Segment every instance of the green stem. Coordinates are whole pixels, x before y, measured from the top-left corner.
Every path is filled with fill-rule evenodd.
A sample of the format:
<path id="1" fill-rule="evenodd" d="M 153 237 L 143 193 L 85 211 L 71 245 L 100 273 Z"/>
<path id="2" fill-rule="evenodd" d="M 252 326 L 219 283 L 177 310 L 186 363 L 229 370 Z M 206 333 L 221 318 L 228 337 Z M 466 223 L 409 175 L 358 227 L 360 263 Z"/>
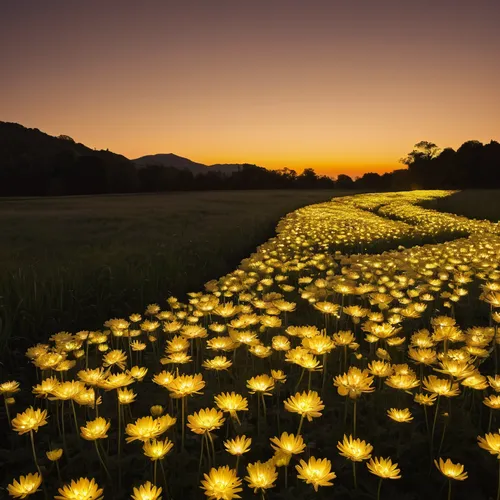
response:
<path id="1" fill-rule="evenodd" d="M 200 476 L 201 472 L 203 456 L 204 446 L 204 444 L 206 437 L 207 436 L 203 435 L 201 441 L 201 446 L 199 462 L 198 476 Z"/>
<path id="2" fill-rule="evenodd" d="M 210 432 L 207 432 L 208 436 L 212 450 L 213 458 L 213 465 L 215 468 L 216 464 L 216 460 L 215 449 L 213 439 Z"/>
<path id="3" fill-rule="evenodd" d="M 451 489 L 452 491 L 451 479 L 449 479 L 448 482 L 448 497 L 447 495 L 448 500 L 451 500 Z"/>
<path id="4" fill-rule="evenodd" d="M 356 468 L 356 463 L 354 460 L 352 463 L 353 471 L 354 490 L 355 489 L 357 489 L 357 485 Z"/>
<path id="5" fill-rule="evenodd" d="M 377 500 L 380 500 L 381 491 L 382 483 L 383 479 L 381 478 L 380 478 L 377 491 Z"/>
<path id="6" fill-rule="evenodd" d="M 7 417 L 8 421 L 9 427 L 11 427 L 11 421 L 10 414 L 8 406 L 6 399 L 6 397 L 4 394 L 4 404 Z"/>
<path id="7" fill-rule="evenodd" d="M 160 468 L 161 468 L 164 481 L 165 490 L 165 494 L 167 499 L 170 497 L 168 491 L 167 477 L 166 476 L 162 460 L 160 460 Z"/>
<path id="8" fill-rule="evenodd" d="M 34 437 L 33 430 L 31 430 L 30 433 L 30 438 L 33 456 L 36 467 L 41 477 L 43 477 L 42 474 L 41 470 L 38 464 L 36 456 L 34 441 Z"/>
<path id="9" fill-rule="evenodd" d="M 237 475 L 238 473 L 239 463 L 241 455 L 237 455 L 235 468 L 236 472 Z"/>
<path id="10" fill-rule="evenodd" d="M 73 399 L 72 401 L 71 399 L 71 403 L 73 416 L 75 427 L 76 434 L 78 435 L 79 431 L 79 429 L 77 419 L 76 412 Z"/>
<path id="11" fill-rule="evenodd" d="M 99 459 L 105 471 L 107 476 L 108 476 L 109 480 L 111 480 L 111 476 L 108 469 L 107 468 L 99 450 L 98 444 L 98 440 L 94 440 L 95 448 Z"/>
<path id="12" fill-rule="evenodd" d="M 302 414 L 300 419 L 299 428 L 298 426 L 297 436 L 301 434 L 300 433 L 302 428 L 304 418 L 304 414 Z"/>
<path id="13" fill-rule="evenodd" d="M 353 421 L 353 437 L 356 438 L 356 422 L 357 406 L 357 402 L 358 401 L 354 400 L 354 404 Z"/>
<path id="14" fill-rule="evenodd" d="M 437 416 L 439 411 L 440 395 L 439 394 L 436 402 L 436 406 L 431 435 L 431 444 L 430 442 L 431 450 L 431 461 L 432 463 L 433 455 L 433 449 L 435 430 L 437 420 Z"/>
<path id="15" fill-rule="evenodd" d="M 153 469 L 154 467 L 153 476 L 153 484 L 156 485 L 157 483 L 157 466 L 158 460 L 154 460 L 154 464 Z"/>
<path id="16" fill-rule="evenodd" d="M 186 397 L 187 396 L 183 397 L 181 401 L 182 411 L 182 424 L 181 422 L 182 428 L 182 436 L 181 441 L 182 445 L 181 448 L 183 452 L 185 449 L 185 401 Z"/>

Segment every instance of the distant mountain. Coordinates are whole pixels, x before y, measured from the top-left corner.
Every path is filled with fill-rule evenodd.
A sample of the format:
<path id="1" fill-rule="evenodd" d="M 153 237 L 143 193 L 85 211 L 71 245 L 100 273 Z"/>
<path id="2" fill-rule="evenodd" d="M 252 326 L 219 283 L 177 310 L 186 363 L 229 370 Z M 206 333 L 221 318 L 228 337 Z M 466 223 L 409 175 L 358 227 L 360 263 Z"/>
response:
<path id="1" fill-rule="evenodd" d="M 211 172 L 215 172 L 226 175 L 229 175 L 242 169 L 244 164 L 221 164 L 207 165 L 195 162 L 187 158 L 182 157 L 172 153 L 162 154 L 148 155 L 132 160 L 133 163 L 141 167 L 150 166 L 172 167 L 179 169 L 184 169 L 189 171 L 195 175 L 204 174 Z"/>
<path id="2" fill-rule="evenodd" d="M 129 192 L 136 182 L 136 168 L 132 162 L 123 156 L 108 151 L 92 149 L 80 143 L 76 143 L 71 137 L 62 135 L 58 137 L 51 136 L 35 128 L 28 128 L 16 123 L 0 122 L 0 195 L 7 194 L 40 195 L 55 194 L 81 194 L 99 192 L 108 192 L 111 186 L 119 192 Z"/>

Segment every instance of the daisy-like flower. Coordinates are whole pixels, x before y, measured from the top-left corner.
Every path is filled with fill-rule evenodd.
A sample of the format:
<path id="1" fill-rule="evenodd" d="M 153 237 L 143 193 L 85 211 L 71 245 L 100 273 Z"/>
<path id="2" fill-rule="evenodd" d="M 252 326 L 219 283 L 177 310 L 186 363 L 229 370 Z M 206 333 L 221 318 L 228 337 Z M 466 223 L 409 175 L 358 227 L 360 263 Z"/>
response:
<path id="1" fill-rule="evenodd" d="M 240 487 L 242 482 L 237 476 L 236 470 L 229 468 L 229 465 L 217 468 L 212 468 L 208 474 L 204 473 L 204 480 L 201 481 L 201 487 L 209 500 L 231 500 L 235 498 L 242 498 L 237 494 L 244 490 Z"/>
<path id="2" fill-rule="evenodd" d="M 247 465 L 247 472 L 248 476 L 245 477 L 249 487 L 254 489 L 254 493 L 256 493 L 260 490 L 262 492 L 275 486 L 275 481 L 277 480 L 278 474 L 275 465 L 270 461 L 263 463 L 259 461 Z"/>
<path id="3" fill-rule="evenodd" d="M 117 391 L 117 395 L 119 403 L 122 405 L 126 405 L 130 404 L 135 401 L 137 395 L 131 390 L 124 388 L 119 388 Z"/>
<path id="4" fill-rule="evenodd" d="M 7 381 L 0 384 L 0 395 L 5 395 L 3 396 L 11 395 L 20 391 L 19 386 L 19 382 L 15 381 Z"/>
<path id="5" fill-rule="evenodd" d="M 439 396 L 452 397 L 457 396 L 460 392 L 459 388 L 458 383 L 455 383 L 448 379 L 441 379 L 434 375 L 430 375 L 429 377 L 424 378 L 423 383 L 424 389 Z"/>
<path id="6" fill-rule="evenodd" d="M 438 395 L 434 394 L 427 394 L 419 393 L 414 396 L 414 401 L 421 405 L 426 406 L 433 406 Z"/>
<path id="7" fill-rule="evenodd" d="M 37 432 L 39 428 L 47 424 L 47 410 L 34 409 L 32 406 L 22 413 L 18 413 L 14 419 L 12 419 L 11 424 L 14 431 L 21 435 L 31 431 Z"/>
<path id="8" fill-rule="evenodd" d="M 235 456 L 240 456 L 250 451 L 251 442 L 251 438 L 248 438 L 244 435 L 240 435 L 233 439 L 224 441 L 224 446 L 227 452 Z"/>
<path id="9" fill-rule="evenodd" d="M 234 392 L 230 393 L 222 393 L 214 397 L 214 400 L 219 409 L 225 412 L 229 412 L 230 416 L 236 419 L 239 423 L 239 419 L 237 415 L 237 411 L 248 411 L 248 399 Z"/>
<path id="10" fill-rule="evenodd" d="M 151 439 L 156 438 L 166 431 L 162 429 L 162 423 L 160 419 L 170 416 L 166 415 L 165 416 L 154 419 L 150 416 L 138 418 L 134 423 L 127 424 L 125 432 L 129 437 L 126 438 L 126 442 L 129 443 L 137 440 L 145 442 Z M 176 421 L 170 417 L 174 422 Z"/>
<path id="11" fill-rule="evenodd" d="M 262 374 L 251 378 L 247 382 L 247 386 L 250 390 L 250 394 L 261 393 L 264 395 L 270 396 L 273 389 L 274 389 L 275 383 L 273 378 L 266 374 Z"/>
<path id="12" fill-rule="evenodd" d="M 412 416 L 410 411 L 408 408 L 402 409 L 401 409 L 392 408 L 387 411 L 387 415 L 393 420 L 397 422 L 404 423 L 408 423 L 413 420 L 413 416 Z"/>
<path id="13" fill-rule="evenodd" d="M 321 399 L 316 391 L 306 391 L 308 392 L 298 393 L 284 401 L 284 406 L 287 411 L 297 413 L 311 421 L 314 418 L 319 417 L 323 414 L 321 412 L 325 407 Z"/>
<path id="14" fill-rule="evenodd" d="M 144 454 L 153 461 L 160 460 L 164 458 L 171 450 L 173 447 L 173 442 L 167 438 L 163 441 L 154 439 L 144 443 L 143 448 Z"/>
<path id="15" fill-rule="evenodd" d="M 130 498 L 133 500 L 161 500 L 162 488 L 154 485 L 148 480 L 146 483 L 138 487 L 133 487 L 133 493 Z"/>
<path id="16" fill-rule="evenodd" d="M 106 367 L 116 366 L 122 370 L 124 370 L 126 366 L 127 356 L 124 351 L 120 350 L 112 350 L 107 353 L 103 358 L 103 366 Z"/>
<path id="17" fill-rule="evenodd" d="M 81 478 L 76 481 L 72 480 L 70 484 L 58 489 L 59 494 L 54 497 L 55 500 L 101 500 L 104 498 L 103 493 L 103 489 L 98 486 L 94 479 L 89 480 L 88 478 Z"/>
<path id="18" fill-rule="evenodd" d="M 81 381 L 77 381 L 73 380 L 59 383 L 52 391 L 52 396 L 48 396 L 50 400 L 67 400 L 74 399 L 78 394 L 86 389 L 85 384 Z"/>
<path id="19" fill-rule="evenodd" d="M 401 477 L 397 462 L 393 464 L 391 458 L 386 458 L 380 457 L 378 458 L 371 458 L 366 464 L 369 471 L 373 474 L 383 479 L 400 479 Z"/>
<path id="20" fill-rule="evenodd" d="M 170 393 L 170 397 L 177 399 L 194 394 L 201 394 L 201 389 L 205 388 L 205 383 L 201 374 L 196 374 L 194 375 L 181 375 L 173 379 L 166 387 Z"/>
<path id="21" fill-rule="evenodd" d="M 340 455 L 345 457 L 352 461 L 361 462 L 370 458 L 373 450 L 373 446 L 365 441 L 358 438 L 353 440 L 352 436 L 347 437 L 348 436 L 344 435 L 343 442 L 338 442 L 337 447 L 339 451 Z"/>
<path id="22" fill-rule="evenodd" d="M 271 369 L 271 375 L 275 382 L 280 383 L 285 383 L 287 378 L 285 374 L 282 370 L 275 370 Z"/>
<path id="23" fill-rule="evenodd" d="M 479 436 L 477 437 L 478 441 L 478 445 L 483 449 L 487 451 L 491 454 L 496 455 L 499 460 L 500 458 L 500 430 L 499 433 L 488 433 L 483 437 Z"/>
<path id="24" fill-rule="evenodd" d="M 15 480 L 10 484 L 7 487 L 8 492 L 11 497 L 23 499 L 37 492 L 42 482 L 42 476 L 38 473 L 30 473 L 25 476 L 20 476 L 19 479 Z"/>
<path id="25" fill-rule="evenodd" d="M 291 455 L 303 453 L 306 446 L 303 439 L 301 435 L 288 434 L 287 432 L 283 432 L 279 438 L 277 437 L 270 438 L 272 448 L 277 451 L 280 451 L 288 455 Z"/>
<path id="26" fill-rule="evenodd" d="M 92 421 L 87 421 L 85 426 L 80 428 L 81 433 L 80 434 L 83 439 L 90 441 L 94 441 L 98 439 L 104 439 L 108 437 L 107 433 L 109 429 L 111 424 L 102 417 L 98 417 Z"/>
<path id="27" fill-rule="evenodd" d="M 217 356 L 212 359 L 208 359 L 203 362 L 202 366 L 208 369 L 217 371 L 226 370 L 232 366 L 232 361 L 227 359 L 226 356 Z"/>
<path id="28" fill-rule="evenodd" d="M 212 431 L 221 427 L 225 420 L 222 412 L 214 408 L 206 408 L 187 416 L 188 421 L 187 426 L 195 433 L 201 435 Z"/>
<path id="29" fill-rule="evenodd" d="M 300 465 L 295 466 L 298 473 L 297 477 L 308 484 L 312 484 L 315 491 L 317 492 L 320 486 L 333 486 L 332 480 L 336 478 L 336 474 L 331 471 L 331 461 L 325 458 L 323 459 L 317 459 L 314 457 L 310 457 L 308 461 L 300 460 Z"/>
<path id="30" fill-rule="evenodd" d="M 443 475 L 449 479 L 459 480 L 463 481 L 463 480 L 467 479 L 468 475 L 464 470 L 464 466 L 459 463 L 454 464 L 449 458 L 445 461 L 441 458 L 439 458 L 439 462 L 434 459 L 434 463 L 437 468 Z"/>
<path id="31" fill-rule="evenodd" d="M 352 399 L 357 399 L 363 393 L 369 393 L 374 391 L 376 389 L 372 386 L 373 380 L 373 376 L 370 376 L 368 370 L 362 370 L 356 367 L 352 366 L 348 370 L 348 372 L 334 378 L 334 384 L 337 388 L 338 392 L 341 396 L 348 396 Z"/>

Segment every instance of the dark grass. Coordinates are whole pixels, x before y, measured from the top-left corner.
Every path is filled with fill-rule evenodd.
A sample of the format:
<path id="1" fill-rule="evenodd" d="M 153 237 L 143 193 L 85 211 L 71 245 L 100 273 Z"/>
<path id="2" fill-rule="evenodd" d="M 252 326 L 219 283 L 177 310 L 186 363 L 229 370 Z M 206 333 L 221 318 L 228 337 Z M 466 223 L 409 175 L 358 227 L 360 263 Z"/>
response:
<path id="1" fill-rule="evenodd" d="M 36 342 L 46 340 L 52 333 L 63 330 L 98 329 L 106 319 L 142 310 L 150 302 L 163 302 L 170 295 L 181 296 L 188 292 L 201 290 L 204 283 L 231 271 L 260 244 L 273 235 L 278 220 L 286 214 L 300 207 L 350 193 L 326 190 L 310 191 L 248 191 L 198 192 L 140 195 L 63 197 L 55 198 L 0 199 L 0 356 L 6 364 L 0 367 L 1 371 L 11 368 L 5 355 L 5 346 L 20 351 Z"/>
<path id="2" fill-rule="evenodd" d="M 425 202 L 421 204 L 424 207 L 477 219 L 484 219 L 496 222 L 500 221 L 500 190 L 466 190 L 459 191 L 447 197 Z"/>

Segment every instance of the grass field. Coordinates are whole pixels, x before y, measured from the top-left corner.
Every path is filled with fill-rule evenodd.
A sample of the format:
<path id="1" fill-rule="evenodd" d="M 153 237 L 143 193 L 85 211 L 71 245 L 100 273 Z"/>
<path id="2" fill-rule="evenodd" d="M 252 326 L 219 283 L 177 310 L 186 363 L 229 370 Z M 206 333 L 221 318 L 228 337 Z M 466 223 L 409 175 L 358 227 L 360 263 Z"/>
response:
<path id="1" fill-rule="evenodd" d="M 76 330 L 84 328 L 99 328 L 106 319 L 142 309 L 146 304 L 163 300 L 170 295 L 180 295 L 201 289 L 205 282 L 230 271 L 259 244 L 272 236 L 278 220 L 287 213 L 305 205 L 323 201 L 347 193 L 326 191 L 264 191 L 198 192 L 165 194 L 25 199 L 0 199 L 0 349 L 8 340 L 21 350 L 30 344 L 60 330 Z"/>
<path id="2" fill-rule="evenodd" d="M 422 207 L 433 208 L 440 211 L 452 213 L 465 216 L 469 218 L 485 219 L 490 220 L 495 222 L 500 220 L 500 190 L 468 190 L 457 192 L 448 197 L 422 203 Z"/>

